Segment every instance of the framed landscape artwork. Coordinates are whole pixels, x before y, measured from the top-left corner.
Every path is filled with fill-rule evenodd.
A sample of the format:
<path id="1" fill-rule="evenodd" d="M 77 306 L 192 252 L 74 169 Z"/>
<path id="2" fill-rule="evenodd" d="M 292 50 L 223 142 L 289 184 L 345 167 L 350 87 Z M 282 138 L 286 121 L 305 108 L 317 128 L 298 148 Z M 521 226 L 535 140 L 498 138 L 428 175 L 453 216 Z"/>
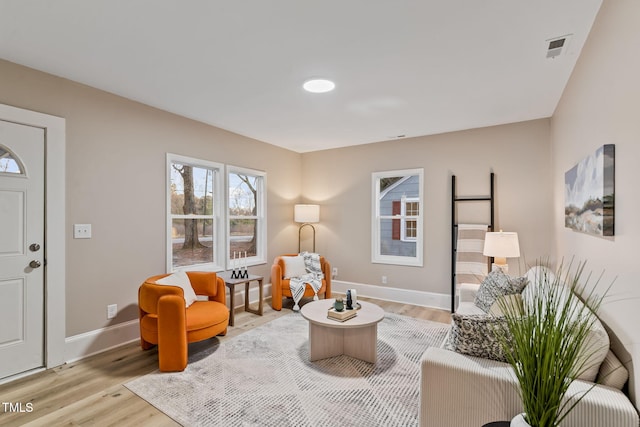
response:
<path id="1" fill-rule="evenodd" d="M 575 166 L 565 173 L 565 227 L 581 232 L 598 236 L 614 236 L 614 195 L 615 167 L 614 163 L 615 153 L 615 145 L 609 144 L 602 146 Z"/>

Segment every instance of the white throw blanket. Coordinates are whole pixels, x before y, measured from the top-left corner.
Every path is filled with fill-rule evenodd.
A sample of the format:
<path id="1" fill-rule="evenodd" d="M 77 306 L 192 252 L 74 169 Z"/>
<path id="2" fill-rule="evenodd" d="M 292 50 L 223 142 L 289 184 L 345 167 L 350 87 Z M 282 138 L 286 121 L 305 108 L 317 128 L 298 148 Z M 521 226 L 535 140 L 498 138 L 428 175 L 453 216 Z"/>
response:
<path id="1" fill-rule="evenodd" d="M 322 272 L 322 268 L 320 262 L 320 254 L 304 252 L 298 255 L 303 256 L 307 273 L 299 277 L 290 277 L 290 288 L 292 296 L 294 300 L 294 304 L 293 311 L 300 311 L 299 302 L 304 294 L 307 283 L 310 285 L 314 292 L 313 300 L 318 300 L 317 292 L 319 291 L 322 286 L 322 280 L 324 276 Z"/>

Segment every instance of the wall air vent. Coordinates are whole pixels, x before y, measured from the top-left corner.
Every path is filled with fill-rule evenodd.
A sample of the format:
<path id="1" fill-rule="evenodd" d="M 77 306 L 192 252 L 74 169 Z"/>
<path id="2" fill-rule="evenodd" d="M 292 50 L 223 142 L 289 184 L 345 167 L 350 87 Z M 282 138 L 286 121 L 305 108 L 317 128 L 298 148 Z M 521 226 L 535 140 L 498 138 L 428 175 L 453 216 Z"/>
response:
<path id="1" fill-rule="evenodd" d="M 565 35 L 567 36 L 558 37 L 553 39 L 547 40 L 548 46 L 547 44 L 547 49 L 546 58 L 550 58 L 553 59 L 557 57 L 563 53 L 568 47 L 569 40 L 572 35 Z"/>

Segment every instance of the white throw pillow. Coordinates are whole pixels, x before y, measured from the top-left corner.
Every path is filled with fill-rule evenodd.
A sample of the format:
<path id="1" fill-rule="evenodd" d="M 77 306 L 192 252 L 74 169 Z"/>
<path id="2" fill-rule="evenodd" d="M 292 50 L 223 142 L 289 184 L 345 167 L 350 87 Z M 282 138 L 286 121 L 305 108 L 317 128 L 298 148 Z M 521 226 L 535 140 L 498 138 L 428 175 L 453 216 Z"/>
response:
<path id="1" fill-rule="evenodd" d="M 306 268 L 303 256 L 283 256 L 285 267 L 284 275 L 285 279 L 289 279 L 292 277 L 299 277 L 307 274 Z"/>
<path id="2" fill-rule="evenodd" d="M 529 283 L 522 292 L 522 296 L 524 301 L 529 301 L 533 300 L 536 289 L 539 283 L 554 283 L 555 279 L 555 274 L 549 268 L 540 265 L 536 265 L 528 270 L 524 277 L 528 279 Z"/>
<path id="3" fill-rule="evenodd" d="M 185 271 L 179 271 L 160 279 L 155 282 L 156 284 L 161 285 L 177 286 L 183 289 L 183 291 L 185 302 L 185 307 L 189 307 L 189 306 L 198 299 L 191 285 L 190 281 Z"/>

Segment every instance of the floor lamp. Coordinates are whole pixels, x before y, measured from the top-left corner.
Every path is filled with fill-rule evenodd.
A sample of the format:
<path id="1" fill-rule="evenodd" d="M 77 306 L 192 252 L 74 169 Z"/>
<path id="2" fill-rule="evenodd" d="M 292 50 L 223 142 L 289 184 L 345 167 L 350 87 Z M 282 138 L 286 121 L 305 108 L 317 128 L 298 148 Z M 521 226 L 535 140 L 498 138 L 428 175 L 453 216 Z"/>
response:
<path id="1" fill-rule="evenodd" d="M 306 226 L 310 226 L 313 231 L 313 252 L 315 252 L 315 227 L 311 223 L 319 223 L 319 205 L 305 204 L 296 204 L 294 207 L 294 221 L 302 224 L 299 228 L 299 240 L 298 253 L 300 253 L 301 245 L 301 230 Z"/>

